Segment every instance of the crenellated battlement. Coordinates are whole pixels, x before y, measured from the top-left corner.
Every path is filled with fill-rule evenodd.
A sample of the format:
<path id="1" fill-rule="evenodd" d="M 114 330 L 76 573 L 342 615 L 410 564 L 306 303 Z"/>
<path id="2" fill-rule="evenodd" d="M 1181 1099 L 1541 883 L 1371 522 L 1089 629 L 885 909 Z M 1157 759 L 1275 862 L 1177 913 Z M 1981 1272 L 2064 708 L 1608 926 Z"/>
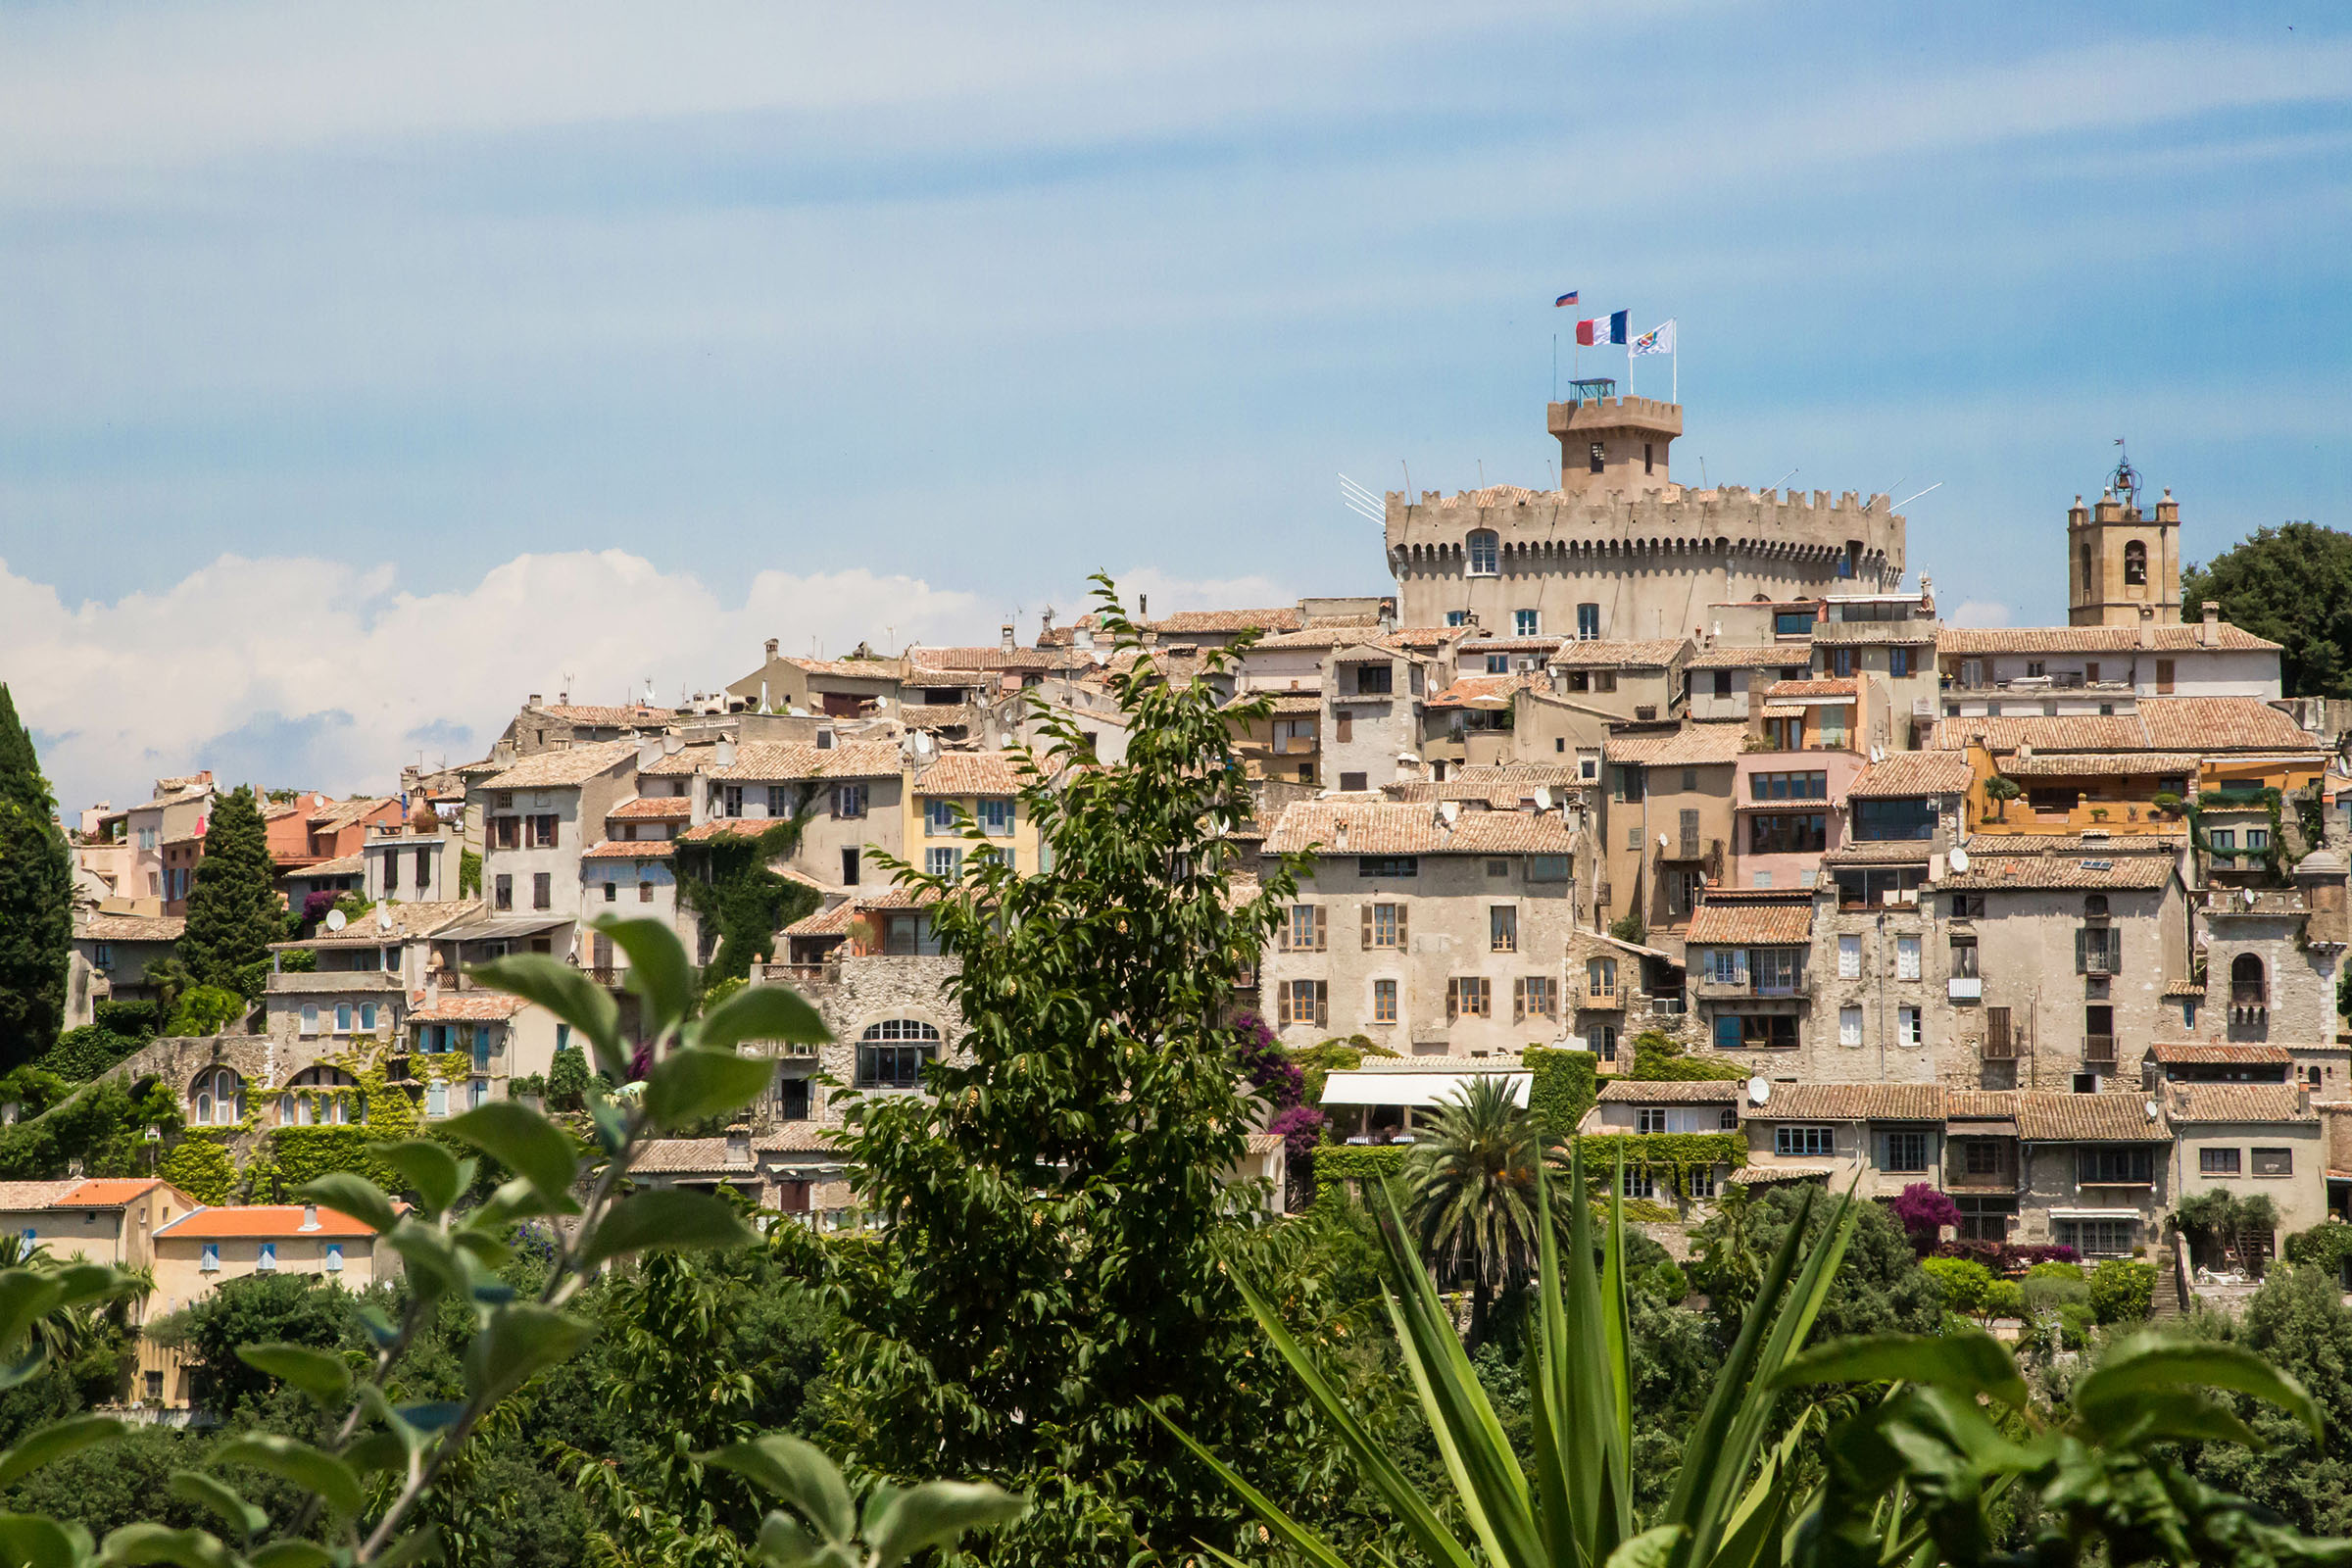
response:
<path id="1" fill-rule="evenodd" d="M 1864 498 L 1857 492 L 1750 490 L 1737 485 L 1697 491 L 1670 485 L 1654 491 L 1579 495 L 1498 486 L 1451 495 L 1426 490 L 1416 504 L 1397 491 L 1386 496 L 1386 540 L 1394 565 L 1463 553 L 1470 531 L 1494 530 L 1503 552 L 1552 553 L 1638 548 L 1785 553 L 1813 548 L 1842 554 L 1858 541 L 1865 556 L 1884 558 L 1900 569 L 1906 524 L 1883 493 Z"/>

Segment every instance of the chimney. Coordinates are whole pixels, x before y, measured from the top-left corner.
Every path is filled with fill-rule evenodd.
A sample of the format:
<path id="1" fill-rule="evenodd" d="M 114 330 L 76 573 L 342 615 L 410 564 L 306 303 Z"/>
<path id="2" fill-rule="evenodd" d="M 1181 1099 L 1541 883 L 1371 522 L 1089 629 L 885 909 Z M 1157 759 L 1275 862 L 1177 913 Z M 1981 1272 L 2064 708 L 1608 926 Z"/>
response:
<path id="1" fill-rule="evenodd" d="M 2143 649 L 2153 648 L 2154 606 L 2142 605 L 2138 610 L 2137 646 Z"/>
<path id="2" fill-rule="evenodd" d="M 1140 621 L 1148 617 L 1148 595 L 1138 594 L 1136 619 Z"/>
<path id="3" fill-rule="evenodd" d="M 1001 647 L 1007 651 L 1013 650 L 1015 646 L 1015 627 L 1008 622 L 1001 626 Z"/>
<path id="4" fill-rule="evenodd" d="M 2201 646 L 2210 647 L 2216 643 L 2218 636 L 2219 603 L 2205 600 L 2202 605 L 2202 617 L 2199 629 L 2199 642 Z"/>
<path id="5" fill-rule="evenodd" d="M 641 737 L 638 748 L 638 766 L 640 770 L 650 767 L 660 760 L 665 753 L 663 737 L 656 735 Z"/>
<path id="6" fill-rule="evenodd" d="M 2298 1115 L 2308 1115 L 2311 1110 L 2311 1089 L 2308 1081 L 2298 1081 L 2296 1102 Z"/>
<path id="7" fill-rule="evenodd" d="M 427 973 L 425 989 L 425 1005 L 427 1009 L 436 1008 L 440 998 L 440 971 L 434 970 Z"/>
<path id="8" fill-rule="evenodd" d="M 314 1232 L 320 1229 L 318 1205 L 314 1202 L 304 1204 L 303 1218 L 299 1228 L 301 1232 Z"/>
<path id="9" fill-rule="evenodd" d="M 733 766 L 736 760 L 736 745 L 732 736 L 721 735 L 713 745 L 713 762 L 715 766 L 723 768 Z"/>
<path id="10" fill-rule="evenodd" d="M 780 644 L 779 639 L 771 637 L 765 640 L 763 645 L 764 659 L 768 662 L 773 662 L 778 656 Z"/>
<path id="11" fill-rule="evenodd" d="M 542 694 L 533 693 L 528 696 L 526 706 L 533 709 L 539 708 L 542 704 Z"/>
<path id="12" fill-rule="evenodd" d="M 734 1122 L 725 1129 L 725 1149 L 726 1158 L 729 1163 L 748 1163 L 751 1158 L 751 1130 L 746 1122 Z"/>
<path id="13" fill-rule="evenodd" d="M 561 707 L 568 706 L 568 692 L 560 692 L 558 695 L 558 706 Z"/>

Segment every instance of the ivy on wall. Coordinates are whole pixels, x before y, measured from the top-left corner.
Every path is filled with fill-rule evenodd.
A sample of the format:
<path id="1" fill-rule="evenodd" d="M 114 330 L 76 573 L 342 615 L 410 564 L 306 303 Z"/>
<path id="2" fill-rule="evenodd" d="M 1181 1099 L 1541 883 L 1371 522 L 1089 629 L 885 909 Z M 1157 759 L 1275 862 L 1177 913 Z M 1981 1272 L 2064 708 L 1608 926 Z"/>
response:
<path id="1" fill-rule="evenodd" d="M 1543 1134 L 1563 1139 L 1573 1135 L 1579 1123 L 1596 1101 L 1598 1079 L 1596 1058 L 1589 1052 L 1531 1046 L 1522 1054 L 1531 1074 L 1529 1108 Z"/>
<path id="2" fill-rule="evenodd" d="M 747 978 L 752 964 L 772 959 L 777 932 L 815 910 L 822 899 L 815 889 L 770 870 L 770 862 L 790 856 L 797 849 L 808 816 L 816 785 L 802 784 L 794 814 L 757 833 L 745 832 L 676 845 L 676 894 L 681 903 L 719 937 L 704 978 L 706 982 Z"/>
<path id="3" fill-rule="evenodd" d="M 156 1173 L 202 1203 L 214 1205 L 228 1203 L 240 1186 L 239 1173 L 226 1146 L 240 1129 L 189 1129 L 164 1156 Z"/>

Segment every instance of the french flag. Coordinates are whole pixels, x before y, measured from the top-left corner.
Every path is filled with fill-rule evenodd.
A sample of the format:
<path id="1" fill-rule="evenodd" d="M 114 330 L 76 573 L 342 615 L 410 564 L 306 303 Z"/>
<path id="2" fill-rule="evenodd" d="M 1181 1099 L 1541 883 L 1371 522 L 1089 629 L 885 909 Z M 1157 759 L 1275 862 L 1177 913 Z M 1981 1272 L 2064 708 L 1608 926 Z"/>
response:
<path id="1" fill-rule="evenodd" d="M 1577 321 L 1576 327 L 1576 342 L 1582 346 L 1628 343 L 1630 311 L 1620 311 L 1607 317 Z"/>

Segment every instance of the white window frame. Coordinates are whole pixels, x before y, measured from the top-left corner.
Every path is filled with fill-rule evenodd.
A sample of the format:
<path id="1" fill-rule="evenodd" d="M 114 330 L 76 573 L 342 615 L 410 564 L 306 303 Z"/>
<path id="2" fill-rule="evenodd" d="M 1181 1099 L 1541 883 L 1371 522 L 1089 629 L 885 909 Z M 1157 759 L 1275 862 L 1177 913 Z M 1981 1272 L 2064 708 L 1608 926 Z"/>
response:
<path id="1" fill-rule="evenodd" d="M 1841 1047 L 1860 1048 L 1863 1044 L 1863 1008 L 1859 1005 L 1845 1005 L 1840 1007 L 1838 1019 L 1838 1042 Z"/>
<path id="2" fill-rule="evenodd" d="M 1896 936 L 1896 979 L 1918 981 L 1922 975 L 1922 945 L 1920 937 L 1909 933 Z"/>
<path id="3" fill-rule="evenodd" d="M 1861 939 L 1859 935 L 1840 934 L 1838 938 L 1838 977 L 1841 979 L 1858 979 L 1861 972 Z"/>

